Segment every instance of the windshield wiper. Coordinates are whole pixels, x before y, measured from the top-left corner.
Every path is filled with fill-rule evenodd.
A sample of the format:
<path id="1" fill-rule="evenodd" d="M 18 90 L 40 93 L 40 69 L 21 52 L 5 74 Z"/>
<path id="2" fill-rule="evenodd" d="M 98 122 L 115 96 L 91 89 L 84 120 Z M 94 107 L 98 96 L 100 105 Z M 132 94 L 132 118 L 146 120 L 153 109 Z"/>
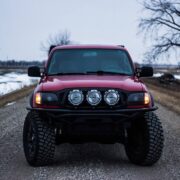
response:
<path id="1" fill-rule="evenodd" d="M 111 74 L 124 75 L 130 75 L 126 73 L 115 72 L 109 71 L 103 71 L 99 70 L 101 71 L 89 71 L 85 73 L 88 74 L 96 74 L 100 75 L 107 74 Z"/>
<path id="2" fill-rule="evenodd" d="M 49 74 L 47 75 L 52 76 L 65 75 L 85 75 L 87 73 L 79 72 L 73 72 L 71 73 L 59 73 Z"/>

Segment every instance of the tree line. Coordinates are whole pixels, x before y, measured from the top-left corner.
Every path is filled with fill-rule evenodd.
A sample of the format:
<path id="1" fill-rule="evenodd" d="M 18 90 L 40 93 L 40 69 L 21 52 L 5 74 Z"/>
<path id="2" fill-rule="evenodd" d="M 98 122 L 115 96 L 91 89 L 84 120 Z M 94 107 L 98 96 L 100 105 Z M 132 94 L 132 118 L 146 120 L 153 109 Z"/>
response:
<path id="1" fill-rule="evenodd" d="M 37 61 L 39 60 L 32 61 L 20 60 L 18 61 L 14 60 L 10 60 L 6 61 L 0 60 L 0 67 L 8 68 L 13 67 L 13 68 L 18 67 L 27 68 L 25 67 L 34 66 L 40 66 L 40 67 L 44 65 L 44 61 Z"/>

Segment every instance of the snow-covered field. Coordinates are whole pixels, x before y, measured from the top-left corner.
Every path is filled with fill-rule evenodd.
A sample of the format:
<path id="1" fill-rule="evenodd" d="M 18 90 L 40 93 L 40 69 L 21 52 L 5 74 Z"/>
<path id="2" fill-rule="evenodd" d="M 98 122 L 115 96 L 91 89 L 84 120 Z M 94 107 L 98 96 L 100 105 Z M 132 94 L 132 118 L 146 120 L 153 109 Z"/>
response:
<path id="1" fill-rule="evenodd" d="M 0 96 L 11 92 L 22 88 L 26 86 L 27 86 L 37 83 L 38 79 L 39 78 L 33 78 L 27 76 L 29 75 L 25 74 L 24 74 L 13 72 L 9 73 L 3 75 L 0 75 Z"/>

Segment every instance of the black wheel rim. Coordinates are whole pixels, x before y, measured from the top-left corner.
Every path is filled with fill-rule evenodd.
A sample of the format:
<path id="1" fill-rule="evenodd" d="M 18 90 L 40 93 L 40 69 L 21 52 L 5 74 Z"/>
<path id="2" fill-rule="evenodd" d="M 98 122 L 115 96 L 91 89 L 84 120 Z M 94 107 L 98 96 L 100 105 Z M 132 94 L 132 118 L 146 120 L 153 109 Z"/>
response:
<path id="1" fill-rule="evenodd" d="M 35 147 L 36 142 L 35 137 L 35 130 L 31 123 L 30 124 L 30 125 L 28 129 L 27 136 L 27 148 L 28 146 L 27 150 L 28 148 L 28 153 L 30 158 L 33 158 L 35 154 L 35 149 L 36 145 Z"/>

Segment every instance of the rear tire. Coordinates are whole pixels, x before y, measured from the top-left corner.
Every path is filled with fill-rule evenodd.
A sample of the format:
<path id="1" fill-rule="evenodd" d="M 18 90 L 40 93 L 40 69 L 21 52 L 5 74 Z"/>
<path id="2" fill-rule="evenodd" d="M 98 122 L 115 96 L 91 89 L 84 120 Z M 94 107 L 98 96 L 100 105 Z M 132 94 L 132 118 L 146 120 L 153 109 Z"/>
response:
<path id="1" fill-rule="evenodd" d="M 125 145 L 126 154 L 131 162 L 138 165 L 148 166 L 152 165 L 157 162 L 160 158 L 162 153 L 163 147 L 163 143 L 164 139 L 162 126 L 160 121 L 156 114 L 152 112 L 146 112 L 141 119 L 139 119 L 133 122 L 131 129 L 127 129 L 127 141 Z"/>
<path id="2" fill-rule="evenodd" d="M 54 155 L 55 149 L 55 137 L 54 128 L 51 127 L 43 121 L 37 112 L 29 112 L 26 117 L 24 124 L 23 133 L 23 144 L 25 156 L 28 163 L 32 166 L 43 166 L 52 163 Z"/>

